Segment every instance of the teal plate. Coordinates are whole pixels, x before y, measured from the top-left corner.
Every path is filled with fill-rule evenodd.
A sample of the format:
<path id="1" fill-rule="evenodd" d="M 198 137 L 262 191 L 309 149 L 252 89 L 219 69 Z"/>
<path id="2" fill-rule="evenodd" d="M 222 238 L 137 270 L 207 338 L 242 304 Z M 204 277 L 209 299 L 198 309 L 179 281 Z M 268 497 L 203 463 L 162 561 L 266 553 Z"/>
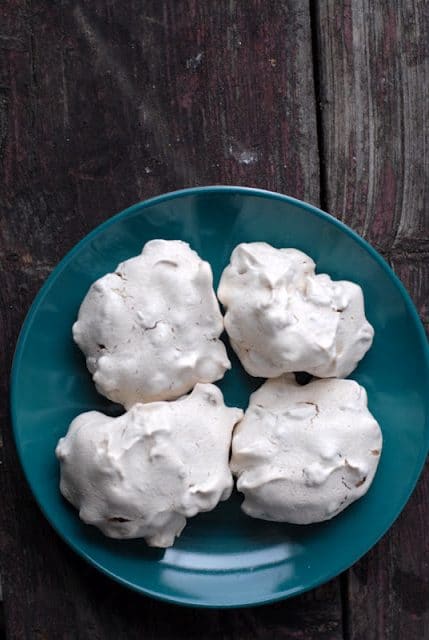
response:
<path id="1" fill-rule="evenodd" d="M 170 193 L 136 205 L 110 219 L 84 238 L 60 263 L 37 296 L 21 331 L 12 372 L 12 415 L 16 444 L 27 480 L 42 511 L 59 534 L 79 554 L 104 573 L 139 592 L 179 604 L 212 607 L 233 607 L 265 603 L 295 595 L 329 580 L 357 561 L 386 532 L 407 502 L 422 469 L 428 447 L 428 398 L 429 362 L 427 341 L 420 321 L 407 292 L 382 258 L 362 239 L 331 216 L 307 204 L 276 193 L 237 187 L 204 187 Z M 300 248 L 317 262 L 318 270 L 338 279 L 358 281 L 364 291 L 368 318 L 375 328 L 374 346 L 351 376 L 367 388 L 370 408 L 383 428 L 384 447 L 377 475 L 367 495 L 331 521 L 319 525 L 297 526 L 253 520 L 241 513 L 238 493 L 209 513 L 192 518 L 173 548 L 163 551 L 149 549 L 142 540 L 118 541 L 107 539 L 94 528 L 81 523 L 75 511 L 62 498 L 58 490 L 59 472 L 54 450 L 58 439 L 66 433 L 70 420 L 83 411 L 98 409 L 112 414 L 118 409 L 96 393 L 78 348 L 72 343 L 71 328 L 81 301 L 92 281 L 114 268 L 121 261 L 139 253 L 144 243 L 153 238 L 184 239 L 212 265 L 216 285 L 233 249 L 239 242 L 266 241 L 278 247 L 285 246 Z M 249 395 L 261 382 L 246 375 L 234 356 L 232 369 L 220 383 L 227 404 L 246 407 Z"/>

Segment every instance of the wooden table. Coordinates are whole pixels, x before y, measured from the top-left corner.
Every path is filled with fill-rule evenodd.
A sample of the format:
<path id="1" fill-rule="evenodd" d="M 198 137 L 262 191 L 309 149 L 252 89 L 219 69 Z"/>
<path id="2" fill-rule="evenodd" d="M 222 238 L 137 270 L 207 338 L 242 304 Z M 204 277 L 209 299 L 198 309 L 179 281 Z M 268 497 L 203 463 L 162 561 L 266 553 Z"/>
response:
<path id="1" fill-rule="evenodd" d="M 310 3 L 299 0 L 56 0 L 4 0 L 0 6 L 0 127 L 1 389 L 2 444 L 0 475 L 0 537 L 6 638 L 22 640 L 175 638 L 234 639 L 429 639 L 429 473 L 423 475 L 409 504 L 385 538 L 349 571 L 323 587 L 295 599 L 259 608 L 225 611 L 184 609 L 137 596 L 103 577 L 78 558 L 56 536 L 39 511 L 23 479 L 12 440 L 8 414 L 8 374 L 17 333 L 35 293 L 62 256 L 93 227 L 126 206 L 156 194 L 186 186 L 218 183 L 257 186 L 294 195 L 328 210 L 370 241 L 388 260 L 411 293 L 425 323 L 429 321 L 428 157 L 428 4 L 423 0 L 321 0 Z"/>

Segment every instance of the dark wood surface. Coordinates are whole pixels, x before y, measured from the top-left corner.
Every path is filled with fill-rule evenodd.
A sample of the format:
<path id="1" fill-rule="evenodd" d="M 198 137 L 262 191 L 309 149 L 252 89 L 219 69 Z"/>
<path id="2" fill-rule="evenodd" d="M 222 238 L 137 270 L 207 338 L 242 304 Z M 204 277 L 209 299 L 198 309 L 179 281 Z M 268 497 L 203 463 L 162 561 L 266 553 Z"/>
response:
<path id="1" fill-rule="evenodd" d="M 38 510 L 22 477 L 12 440 L 8 412 L 8 377 L 14 345 L 23 319 L 38 288 L 61 257 L 94 226 L 130 204 L 156 194 L 186 186 L 217 183 L 257 186 L 287 193 L 322 206 L 357 230 L 385 255 L 408 288 L 425 324 L 429 324 L 428 123 L 428 4 L 424 1 L 351 0 L 308 2 L 297 0 L 128 0 L 94 0 L 90 2 L 4 0 L 0 5 L 0 367 L 1 444 L 0 455 L 0 546 L 6 637 L 12 639 L 197 638 L 342 639 L 429 639 L 429 473 L 424 474 L 404 512 L 383 540 L 347 573 L 319 589 L 292 600 L 260 608 L 226 611 L 205 611 L 175 607 L 140 597 L 109 581 L 76 557 L 55 535 Z"/>

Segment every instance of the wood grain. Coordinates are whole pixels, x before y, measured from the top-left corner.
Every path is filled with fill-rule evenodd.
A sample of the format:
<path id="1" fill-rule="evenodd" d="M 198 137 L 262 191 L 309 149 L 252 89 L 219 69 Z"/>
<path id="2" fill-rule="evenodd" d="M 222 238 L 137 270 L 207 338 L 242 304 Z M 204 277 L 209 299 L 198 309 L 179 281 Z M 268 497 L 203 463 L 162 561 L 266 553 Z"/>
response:
<path id="1" fill-rule="evenodd" d="M 365 237 L 389 259 L 394 269 L 407 286 L 427 327 L 429 290 L 429 218 L 428 214 L 429 84 L 429 5 L 424 2 L 347 1 L 319 0 L 315 14 L 318 69 L 318 87 L 323 206 Z M 349 572 L 346 634 L 350 640 L 393 639 L 419 639 L 429 637 L 429 568 L 428 564 L 429 474 L 427 470 L 405 511 L 384 539 Z"/>
<path id="2" fill-rule="evenodd" d="M 429 63 L 428 54 L 429 9 L 427 3 L 417 0 L 406 2 L 329 0 L 318 2 L 319 81 L 322 124 L 322 147 L 326 203 L 332 213 L 349 224 L 376 247 L 384 252 L 427 249 L 429 240 L 428 193 L 424 186 L 428 180 Z"/>
<path id="3" fill-rule="evenodd" d="M 348 588 L 348 636 L 351 640 L 365 638 L 401 640 L 407 638 L 418 640 L 428 637 L 429 621 L 429 541 L 427 533 L 429 489 L 429 466 L 425 471 L 418 484 L 416 490 L 402 514 L 382 541 L 349 571 Z"/>
<path id="4" fill-rule="evenodd" d="M 405 285 L 412 296 L 426 330 L 429 333 L 429 252 L 416 252 L 408 251 L 404 253 L 393 252 L 390 259 L 391 265 L 395 272 Z"/>
<path id="5" fill-rule="evenodd" d="M 12 442 L 7 408 L 7 377 L 17 333 L 34 294 L 54 265 L 85 233 L 112 214 L 141 199 L 176 188 L 204 183 L 247 184 L 276 190 L 319 203 L 319 173 L 309 5 L 299 0 L 197 2 L 95 0 L 90 3 L 10 0 L 0 6 L 0 155 L 2 178 L 0 182 L 1 337 L 1 427 L 4 443 L 1 452 L 0 492 L 3 497 L 0 513 L 0 545 L 7 631 L 10 638 L 50 639 L 193 638 L 274 638 L 336 639 L 342 637 L 341 605 L 338 580 L 305 596 L 264 608 L 232 611 L 203 611 L 178 608 L 137 596 L 109 581 L 76 557 L 53 533 L 36 506 L 23 479 Z"/>

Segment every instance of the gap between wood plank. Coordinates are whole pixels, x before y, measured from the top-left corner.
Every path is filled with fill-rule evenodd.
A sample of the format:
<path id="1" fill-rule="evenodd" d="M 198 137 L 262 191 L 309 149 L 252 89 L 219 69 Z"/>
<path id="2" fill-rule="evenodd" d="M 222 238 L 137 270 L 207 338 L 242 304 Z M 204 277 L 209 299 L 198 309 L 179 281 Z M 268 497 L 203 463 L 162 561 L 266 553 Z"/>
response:
<path id="1" fill-rule="evenodd" d="M 319 168 L 319 180 L 320 206 L 322 210 L 328 211 L 327 194 L 327 173 L 324 161 L 326 151 L 323 126 L 322 107 L 321 78 L 319 62 L 319 58 L 321 51 L 319 32 L 320 19 L 319 0 L 310 0 L 309 4 L 310 14 L 311 43 L 315 106 Z M 348 570 L 339 575 L 340 587 L 342 630 L 344 640 L 350 640 L 349 613 L 350 604 L 348 598 L 348 591 L 349 581 Z"/>
<path id="2" fill-rule="evenodd" d="M 310 0 L 309 4 L 310 18 L 311 42 L 313 74 L 317 136 L 317 140 L 319 163 L 319 180 L 320 206 L 325 212 L 327 209 L 327 177 L 326 168 L 324 163 L 325 153 L 325 144 L 323 127 L 320 79 L 319 65 L 320 43 L 318 26 L 320 23 L 319 14 L 319 4 L 318 0 Z"/>

